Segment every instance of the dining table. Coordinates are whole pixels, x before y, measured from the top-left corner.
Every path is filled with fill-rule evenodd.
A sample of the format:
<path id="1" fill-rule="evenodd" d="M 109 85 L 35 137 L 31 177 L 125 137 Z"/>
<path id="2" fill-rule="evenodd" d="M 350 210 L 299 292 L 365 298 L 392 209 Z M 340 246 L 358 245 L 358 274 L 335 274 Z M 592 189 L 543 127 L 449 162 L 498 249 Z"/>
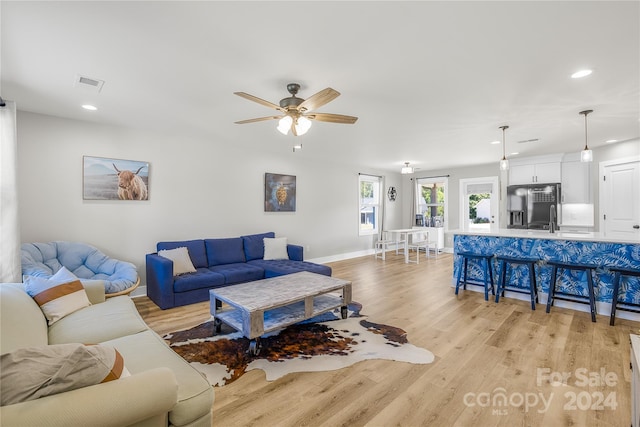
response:
<path id="1" fill-rule="evenodd" d="M 404 243 L 404 251 L 405 263 L 409 264 L 409 236 L 420 233 L 425 233 L 424 228 L 406 228 L 402 229 L 396 229 L 384 230 L 392 237 L 391 240 L 395 240 L 397 245 Z M 395 239 L 392 238 L 395 236 Z"/>

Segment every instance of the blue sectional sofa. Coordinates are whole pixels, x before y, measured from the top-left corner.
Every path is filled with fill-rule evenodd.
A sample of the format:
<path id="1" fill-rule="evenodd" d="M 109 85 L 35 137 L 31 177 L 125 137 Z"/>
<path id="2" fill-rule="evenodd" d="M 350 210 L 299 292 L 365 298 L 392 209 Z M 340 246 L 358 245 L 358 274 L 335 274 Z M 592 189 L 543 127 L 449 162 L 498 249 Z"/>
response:
<path id="1" fill-rule="evenodd" d="M 275 238 L 275 233 L 270 232 L 231 238 L 205 239 L 182 241 L 158 242 L 157 251 L 186 247 L 190 258 L 196 271 L 175 276 L 173 272 L 173 261 L 155 253 L 146 254 L 147 294 L 152 301 L 162 309 L 185 305 L 208 300 L 210 289 L 242 283 L 304 271 L 331 276 L 331 267 L 303 261 L 303 246 L 287 244 L 288 259 L 264 260 L 264 238 Z"/>

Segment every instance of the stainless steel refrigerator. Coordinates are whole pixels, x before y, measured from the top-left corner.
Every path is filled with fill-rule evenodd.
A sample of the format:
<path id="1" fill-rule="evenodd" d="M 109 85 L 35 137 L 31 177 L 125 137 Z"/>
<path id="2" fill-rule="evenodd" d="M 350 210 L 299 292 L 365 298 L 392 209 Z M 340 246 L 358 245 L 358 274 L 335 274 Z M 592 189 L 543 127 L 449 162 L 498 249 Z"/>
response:
<path id="1" fill-rule="evenodd" d="M 559 204 L 561 187 L 560 183 L 544 184 L 516 185 L 507 186 L 507 228 L 513 228 L 547 230 L 552 226 L 556 229 L 558 228 L 560 208 Z"/>

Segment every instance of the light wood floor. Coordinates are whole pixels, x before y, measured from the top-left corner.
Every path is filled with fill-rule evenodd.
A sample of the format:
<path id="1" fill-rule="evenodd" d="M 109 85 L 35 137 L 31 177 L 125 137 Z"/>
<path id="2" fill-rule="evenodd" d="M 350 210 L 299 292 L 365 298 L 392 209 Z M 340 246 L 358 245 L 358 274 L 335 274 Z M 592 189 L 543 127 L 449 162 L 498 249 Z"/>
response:
<path id="1" fill-rule="evenodd" d="M 463 291 L 456 297 L 451 286 L 452 256 L 444 253 L 437 260 L 432 258 L 419 264 L 404 264 L 402 256 L 390 255 L 385 262 L 371 256 L 331 263 L 333 276 L 353 281 L 353 299 L 363 304 L 362 313 L 375 322 L 406 329 L 410 343 L 430 350 L 437 357 L 431 365 L 418 365 L 388 361 L 365 361 L 339 371 L 291 374 L 269 383 L 261 371 L 251 371 L 232 384 L 216 389 L 213 425 L 218 426 L 496 426 L 630 426 L 629 333 L 639 333 L 640 323 L 617 319 L 615 327 L 609 326 L 607 317 L 599 315 L 596 324 L 590 322 L 590 314 L 554 307 L 548 315 L 542 305 L 532 312 L 528 302 L 507 298 L 497 303 L 484 301 L 482 292 Z M 138 309 L 151 327 L 160 334 L 198 324 L 210 318 L 208 302 L 162 311 L 145 297 L 135 299 Z M 491 400 L 502 393 L 507 399 L 506 406 Z M 608 385 L 595 376 L 602 371 L 608 373 Z M 559 376 L 563 373 L 571 373 L 563 386 Z M 601 410 L 587 409 L 590 405 L 602 406 Z M 548 378 L 558 375 L 559 381 L 552 383 Z"/>

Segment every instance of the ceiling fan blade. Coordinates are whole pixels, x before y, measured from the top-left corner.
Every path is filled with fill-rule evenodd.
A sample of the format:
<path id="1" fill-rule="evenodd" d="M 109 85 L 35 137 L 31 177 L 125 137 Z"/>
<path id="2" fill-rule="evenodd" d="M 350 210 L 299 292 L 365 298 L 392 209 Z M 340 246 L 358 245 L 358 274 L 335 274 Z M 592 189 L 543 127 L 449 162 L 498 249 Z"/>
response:
<path id="1" fill-rule="evenodd" d="M 316 109 L 324 105 L 338 97 L 340 94 L 339 92 L 331 88 L 327 88 L 311 96 L 301 103 L 298 107 L 299 110 L 304 109 L 307 111 L 311 111 Z"/>
<path id="2" fill-rule="evenodd" d="M 235 122 L 235 124 L 241 124 L 252 123 L 256 122 L 270 120 L 279 119 L 283 116 L 270 116 L 266 117 L 256 118 L 251 119 L 243 120 Z"/>
<path id="3" fill-rule="evenodd" d="M 277 105 L 270 102 L 249 94 L 242 92 L 235 92 L 233 93 L 248 100 L 258 103 L 267 107 L 275 109 L 280 111 L 284 111 L 281 107 Z"/>
<path id="4" fill-rule="evenodd" d="M 305 115 L 305 117 L 314 120 L 326 122 L 346 124 L 351 124 L 355 123 L 358 119 L 358 117 L 337 114 L 323 113 L 312 113 L 314 114 Z"/>

